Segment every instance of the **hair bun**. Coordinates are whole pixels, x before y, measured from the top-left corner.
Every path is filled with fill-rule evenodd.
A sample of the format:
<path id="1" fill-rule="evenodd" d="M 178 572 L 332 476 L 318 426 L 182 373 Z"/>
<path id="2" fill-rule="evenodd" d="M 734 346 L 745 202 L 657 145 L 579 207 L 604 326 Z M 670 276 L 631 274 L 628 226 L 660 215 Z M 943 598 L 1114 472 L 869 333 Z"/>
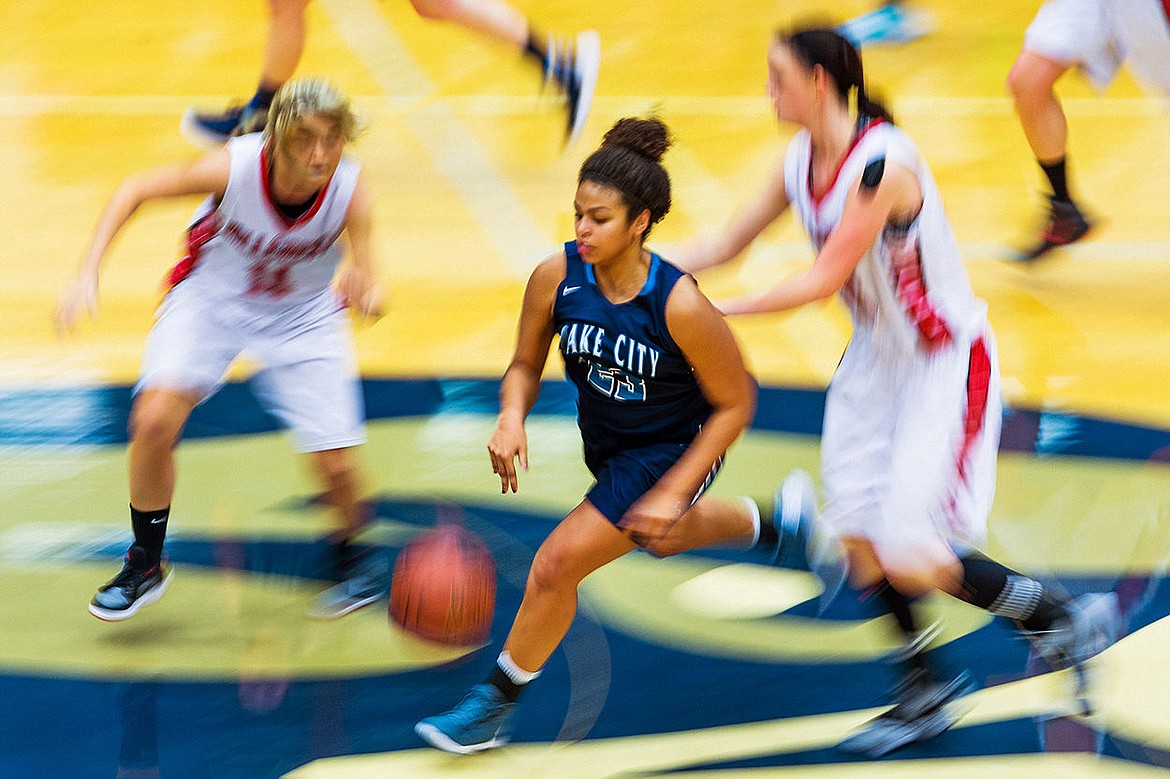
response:
<path id="1" fill-rule="evenodd" d="M 670 133 L 667 127 L 659 118 L 625 118 L 618 120 L 603 138 L 602 146 L 614 146 L 623 147 L 649 158 L 655 162 L 659 162 L 672 143 Z"/>

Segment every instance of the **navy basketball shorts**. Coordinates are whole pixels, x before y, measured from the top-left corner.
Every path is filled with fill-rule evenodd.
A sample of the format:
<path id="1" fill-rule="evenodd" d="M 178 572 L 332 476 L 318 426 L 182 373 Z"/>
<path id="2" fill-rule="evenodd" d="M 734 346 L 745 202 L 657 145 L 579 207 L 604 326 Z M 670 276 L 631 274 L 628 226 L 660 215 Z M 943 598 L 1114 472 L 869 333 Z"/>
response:
<path id="1" fill-rule="evenodd" d="M 619 452 L 590 467 L 596 479 L 595 483 L 586 495 L 586 499 L 612 523 L 617 525 L 625 513 L 639 498 L 653 487 L 659 480 L 682 456 L 689 445 L 664 443 Z M 721 457 L 702 487 L 692 500 L 692 504 L 712 482 L 722 462 Z"/>

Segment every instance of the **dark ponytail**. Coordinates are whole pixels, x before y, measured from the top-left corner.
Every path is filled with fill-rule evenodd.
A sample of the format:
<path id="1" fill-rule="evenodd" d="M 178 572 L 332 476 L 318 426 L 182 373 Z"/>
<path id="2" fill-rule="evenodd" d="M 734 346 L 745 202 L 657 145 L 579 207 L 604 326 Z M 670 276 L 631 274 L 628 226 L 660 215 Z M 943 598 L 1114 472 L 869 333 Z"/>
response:
<path id="1" fill-rule="evenodd" d="M 892 114 L 879 102 L 870 97 L 866 90 L 862 60 L 858 51 L 852 44 L 835 30 L 827 27 L 812 27 L 791 32 L 779 31 L 776 35 L 776 42 L 788 46 L 800 61 L 810 68 L 820 65 L 831 79 L 841 99 L 848 104 L 851 91 L 856 90 L 857 111 L 861 115 L 893 122 Z"/>
<path id="2" fill-rule="evenodd" d="M 578 184 L 587 180 L 613 187 L 621 194 L 631 220 L 644 210 L 650 210 L 650 221 L 642 236 L 644 241 L 653 225 L 664 217 L 671 207 L 671 182 L 660 160 L 672 143 L 668 127 L 658 118 L 624 118 L 617 121 L 604 137 L 601 147 L 586 159 L 579 172 Z"/>

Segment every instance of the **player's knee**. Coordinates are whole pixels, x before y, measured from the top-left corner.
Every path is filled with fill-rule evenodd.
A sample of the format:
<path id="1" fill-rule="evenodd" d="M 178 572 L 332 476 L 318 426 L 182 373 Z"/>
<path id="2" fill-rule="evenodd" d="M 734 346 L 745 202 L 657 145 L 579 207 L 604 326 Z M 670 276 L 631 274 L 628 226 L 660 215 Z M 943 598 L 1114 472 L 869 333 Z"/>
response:
<path id="1" fill-rule="evenodd" d="M 172 448 L 178 440 L 185 418 L 179 418 L 163 405 L 155 403 L 136 404 L 129 421 L 129 438 L 140 446 Z"/>
<path id="2" fill-rule="evenodd" d="M 345 489 L 354 487 L 356 479 L 352 461 L 346 450 L 331 450 L 316 453 L 315 461 L 316 467 L 321 477 L 331 490 Z"/>
<path id="3" fill-rule="evenodd" d="M 526 592 L 537 593 L 556 591 L 571 587 L 575 587 L 577 583 L 571 573 L 573 566 L 572 557 L 562 548 L 545 544 L 537 552 L 529 571 L 526 586 Z"/>

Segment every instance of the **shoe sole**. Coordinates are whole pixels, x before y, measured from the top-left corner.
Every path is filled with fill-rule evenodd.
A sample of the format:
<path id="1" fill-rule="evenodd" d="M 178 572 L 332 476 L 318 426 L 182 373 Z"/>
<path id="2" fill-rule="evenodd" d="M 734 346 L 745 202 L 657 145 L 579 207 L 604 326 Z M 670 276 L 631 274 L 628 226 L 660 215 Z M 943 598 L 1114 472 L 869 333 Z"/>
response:
<path id="1" fill-rule="evenodd" d="M 456 742 L 433 725 L 421 722 L 416 724 L 415 731 L 418 736 L 430 745 L 440 750 L 455 754 L 471 754 L 502 746 L 510 741 L 507 736 L 498 736 L 484 742 L 470 745 L 463 745 Z"/>
<path id="2" fill-rule="evenodd" d="M 91 602 L 88 607 L 88 611 L 98 619 L 108 622 L 118 622 L 131 618 L 146 606 L 151 605 L 159 601 L 168 588 L 173 575 L 172 571 L 168 570 L 160 584 L 146 592 L 127 608 L 122 610 L 114 610 L 106 609 Z"/>
<path id="3" fill-rule="evenodd" d="M 567 144 L 574 143 L 583 130 L 589 114 L 598 79 L 601 53 L 600 36 L 596 31 L 589 30 L 581 33 L 576 37 L 575 48 L 574 77 L 578 78 L 578 96 L 574 112 L 570 119 L 570 123 Z"/>

